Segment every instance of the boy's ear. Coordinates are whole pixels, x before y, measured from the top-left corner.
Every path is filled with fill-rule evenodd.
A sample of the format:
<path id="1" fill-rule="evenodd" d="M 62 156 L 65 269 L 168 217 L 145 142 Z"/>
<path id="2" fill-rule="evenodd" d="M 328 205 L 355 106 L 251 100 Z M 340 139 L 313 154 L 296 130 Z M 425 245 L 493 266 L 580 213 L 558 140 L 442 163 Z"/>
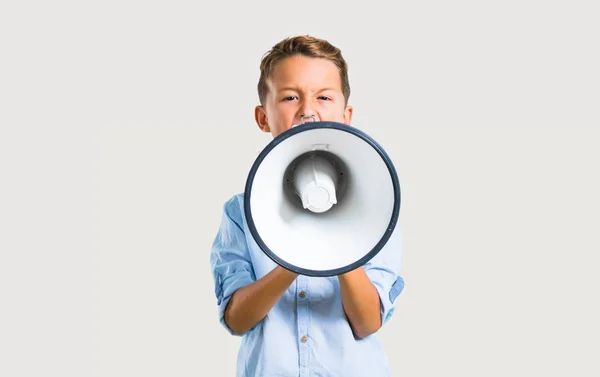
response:
<path id="1" fill-rule="evenodd" d="M 268 119 L 267 115 L 263 106 L 256 106 L 255 109 L 255 119 L 258 126 L 263 132 L 270 132 L 270 128 L 268 124 Z"/>
<path id="2" fill-rule="evenodd" d="M 344 123 L 348 125 L 352 125 L 351 124 L 353 112 L 353 107 L 351 106 L 346 106 L 345 110 L 344 111 Z"/>

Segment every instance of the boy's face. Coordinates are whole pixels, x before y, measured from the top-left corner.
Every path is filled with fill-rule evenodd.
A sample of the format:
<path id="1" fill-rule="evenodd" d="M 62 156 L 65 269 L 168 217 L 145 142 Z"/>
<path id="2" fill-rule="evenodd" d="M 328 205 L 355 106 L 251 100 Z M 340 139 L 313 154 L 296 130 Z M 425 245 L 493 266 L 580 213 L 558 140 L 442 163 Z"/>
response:
<path id="1" fill-rule="evenodd" d="M 327 59 L 313 58 L 298 55 L 281 60 L 273 69 L 271 77 L 267 80 L 268 90 L 264 106 L 257 106 L 255 110 L 255 118 L 258 125 L 263 132 L 269 132 L 275 137 L 292 127 L 301 123 L 301 116 L 313 115 L 316 121 L 329 121 L 350 124 L 353 110 L 351 106 L 346 106 L 342 88 L 340 74 L 335 64 Z"/>

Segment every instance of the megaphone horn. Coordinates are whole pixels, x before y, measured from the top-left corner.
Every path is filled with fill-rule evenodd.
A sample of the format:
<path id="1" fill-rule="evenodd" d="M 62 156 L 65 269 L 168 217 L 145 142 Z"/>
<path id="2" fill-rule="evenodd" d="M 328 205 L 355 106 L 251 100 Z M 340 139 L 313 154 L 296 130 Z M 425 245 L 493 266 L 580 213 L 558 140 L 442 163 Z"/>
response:
<path id="1" fill-rule="evenodd" d="M 375 256 L 387 242 L 398 221 L 400 206 L 400 188 L 397 173 L 391 160 L 382 147 L 363 131 L 343 123 L 318 121 L 314 121 L 295 126 L 274 138 L 262 151 L 252 165 L 246 183 L 244 197 L 244 211 L 249 229 L 255 241 L 267 256 L 283 267 L 300 274 L 311 276 L 331 276 L 344 273 L 359 267 Z"/>

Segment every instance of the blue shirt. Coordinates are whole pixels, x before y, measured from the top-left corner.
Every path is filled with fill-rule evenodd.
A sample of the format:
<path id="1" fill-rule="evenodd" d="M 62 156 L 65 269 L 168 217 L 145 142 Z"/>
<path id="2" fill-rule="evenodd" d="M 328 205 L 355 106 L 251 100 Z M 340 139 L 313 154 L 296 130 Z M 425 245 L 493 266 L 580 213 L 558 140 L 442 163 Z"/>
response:
<path id="1" fill-rule="evenodd" d="M 387 356 L 376 333 L 361 339 L 355 338 L 344 312 L 338 277 L 312 277 L 299 275 L 265 317 L 251 329 L 243 334 L 237 360 L 237 377 L 303 377 L 308 376 L 381 377 L 390 376 Z M 225 308 L 236 290 L 253 282 L 270 272 L 276 265 L 256 244 L 246 224 L 243 206 L 243 194 L 238 194 L 226 202 L 221 224 L 211 249 L 210 260 L 214 281 L 220 322 L 230 334 L 236 335 L 224 321 Z M 400 276 L 401 260 L 401 234 L 398 225 L 389 240 L 379 253 L 362 267 L 378 291 L 380 299 L 382 323 L 387 323 L 394 310 L 397 297 L 403 289 L 404 281 Z"/>

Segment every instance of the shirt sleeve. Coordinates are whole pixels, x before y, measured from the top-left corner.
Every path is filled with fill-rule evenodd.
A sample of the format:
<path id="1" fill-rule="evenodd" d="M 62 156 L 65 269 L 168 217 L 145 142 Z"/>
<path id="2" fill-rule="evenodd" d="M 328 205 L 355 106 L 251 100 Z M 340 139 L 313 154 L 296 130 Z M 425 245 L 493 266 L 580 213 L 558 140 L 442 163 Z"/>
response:
<path id="1" fill-rule="evenodd" d="M 255 277 L 243 228 L 243 222 L 239 198 L 233 197 L 224 206 L 221 224 L 211 248 L 210 259 L 218 308 L 218 316 L 220 322 L 230 334 L 239 336 L 228 327 L 224 319 L 225 310 L 234 292 L 240 288 L 255 282 Z"/>
<path id="2" fill-rule="evenodd" d="M 404 281 L 401 275 L 402 241 L 402 236 L 400 226 L 398 222 L 388 241 L 378 254 L 363 266 L 366 273 L 377 290 L 380 298 L 381 314 L 381 322 L 383 326 L 391 317 L 396 306 L 396 299 L 402 291 L 404 287 Z"/>

